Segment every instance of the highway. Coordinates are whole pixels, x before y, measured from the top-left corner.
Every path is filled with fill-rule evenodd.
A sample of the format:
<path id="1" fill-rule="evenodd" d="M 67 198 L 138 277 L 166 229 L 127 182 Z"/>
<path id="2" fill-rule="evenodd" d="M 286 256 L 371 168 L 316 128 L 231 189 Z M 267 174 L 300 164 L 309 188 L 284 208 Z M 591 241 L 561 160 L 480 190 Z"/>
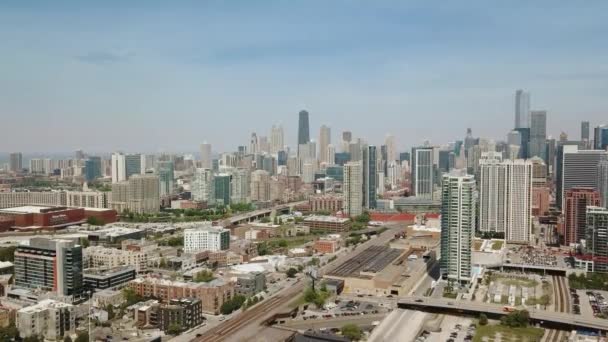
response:
<path id="1" fill-rule="evenodd" d="M 285 312 L 286 305 L 293 300 L 298 298 L 305 288 L 306 281 L 298 281 L 297 283 L 278 292 L 257 305 L 245 311 L 240 313 L 228 321 L 210 329 L 194 341 L 203 342 L 216 342 L 228 340 L 229 337 L 238 333 L 240 340 L 246 340 L 255 336 L 258 332 L 261 324 L 267 319 L 278 313 Z M 370 246 L 375 245 L 383 245 L 393 238 L 395 234 L 402 227 L 393 227 L 384 232 L 380 236 L 371 239 L 356 247 L 352 252 L 340 255 L 337 259 L 323 267 L 320 268 L 320 272 L 332 270 L 347 260 L 358 254 Z"/>
<path id="2" fill-rule="evenodd" d="M 302 204 L 308 203 L 308 201 L 301 201 L 297 202 L 287 203 L 271 207 L 272 208 L 261 209 L 240 214 L 235 215 L 227 219 L 231 224 L 235 224 L 242 221 L 262 215 L 266 215 L 272 213 L 273 210 L 280 209 L 287 207 L 293 207 Z"/>
<path id="3" fill-rule="evenodd" d="M 422 310 L 426 308 L 443 309 L 475 314 L 482 313 L 486 313 L 498 315 L 505 315 L 502 305 L 465 301 L 414 296 L 403 298 L 398 302 L 398 306 L 402 308 L 416 308 Z M 529 308 L 528 310 L 532 319 L 539 321 L 556 323 L 597 330 L 608 331 L 608 320 L 593 318 L 586 318 L 564 312 L 553 312 L 542 310 L 537 310 L 533 308 Z"/>

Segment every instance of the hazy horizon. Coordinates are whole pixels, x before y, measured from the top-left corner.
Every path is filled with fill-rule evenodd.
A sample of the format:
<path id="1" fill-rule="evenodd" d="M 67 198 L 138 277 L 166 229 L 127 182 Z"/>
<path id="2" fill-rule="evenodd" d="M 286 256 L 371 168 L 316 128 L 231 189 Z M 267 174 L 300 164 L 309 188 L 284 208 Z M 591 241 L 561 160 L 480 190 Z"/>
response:
<path id="1" fill-rule="evenodd" d="M 530 92 L 532 110 L 547 110 L 547 134 L 556 138 L 564 130 L 574 140 L 579 139 L 581 120 L 589 120 L 592 126 L 608 122 L 608 47 L 606 43 L 608 2 L 556 3 L 552 1 L 491 3 L 481 1 L 408 3 L 381 1 L 372 3 L 308 1 L 302 2 L 253 1 L 178 1 L 165 4 L 151 1 L 87 3 L 68 1 L 37 3 L 6 1 L 0 4 L 0 75 L 0 114 L 4 123 L 0 141 L 0 153 L 18 151 L 25 153 L 68 153 L 78 149 L 94 153 L 122 150 L 131 152 L 196 151 L 203 140 L 212 143 L 214 152 L 235 150 L 238 145 L 247 145 L 251 132 L 267 136 L 273 123 L 284 125 L 286 145 L 295 146 L 298 114 L 303 108 L 310 112 L 310 136 L 317 141 L 320 124 L 330 125 L 334 144 L 344 129 L 372 144 L 381 145 L 387 132 L 395 135 L 400 152 L 429 139 L 435 145 L 464 138 L 467 126 L 472 128 L 475 136 L 503 140 L 514 123 L 514 91 L 521 88 Z"/>

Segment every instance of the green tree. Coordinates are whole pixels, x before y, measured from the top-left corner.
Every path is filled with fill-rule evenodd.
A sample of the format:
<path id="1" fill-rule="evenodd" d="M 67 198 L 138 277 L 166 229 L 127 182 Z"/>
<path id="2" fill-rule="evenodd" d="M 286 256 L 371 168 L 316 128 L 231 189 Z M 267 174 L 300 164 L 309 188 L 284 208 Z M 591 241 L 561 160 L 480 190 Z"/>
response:
<path id="1" fill-rule="evenodd" d="M 68 335 L 67 334 L 64 338 L 63 342 L 72 342 L 72 340 L 70 336 Z"/>
<path id="2" fill-rule="evenodd" d="M 165 258 L 163 257 L 161 257 L 159 263 L 159 268 L 165 268 L 167 267 L 167 263 Z"/>
<path id="3" fill-rule="evenodd" d="M 121 291 L 123 292 L 123 296 L 126 302 L 126 307 L 133 305 L 139 302 L 143 301 L 144 298 L 135 292 L 132 288 L 126 287 Z"/>
<path id="4" fill-rule="evenodd" d="M 204 270 L 200 272 L 199 272 L 195 275 L 194 280 L 196 282 L 209 282 L 215 279 L 213 272 L 208 270 Z"/>
<path id="5" fill-rule="evenodd" d="M 77 337 L 74 341 L 75 342 L 88 342 L 89 340 L 89 336 L 87 332 L 81 332 L 83 333 L 79 333 Z"/>
<path id="6" fill-rule="evenodd" d="M 483 313 L 481 313 L 479 317 L 479 324 L 482 325 L 487 325 L 488 321 L 488 320 L 487 316 Z"/>
<path id="7" fill-rule="evenodd" d="M 0 248 L 0 261 L 8 261 L 13 262 L 14 260 L 14 253 L 16 249 L 16 246 L 12 246 L 10 247 Z"/>
<path id="8" fill-rule="evenodd" d="M 501 324 L 510 327 L 515 328 L 520 327 L 524 327 L 528 326 L 530 317 L 529 316 L 529 312 L 525 310 L 518 310 L 507 314 L 509 315 L 501 317 Z"/>
<path id="9" fill-rule="evenodd" d="M 23 342 L 42 342 L 43 340 L 43 339 L 36 335 L 32 335 L 34 336 L 30 336 L 23 339 Z"/>
<path id="10" fill-rule="evenodd" d="M 88 217 L 86 221 L 89 225 L 97 226 L 101 226 L 105 224 L 104 223 L 101 219 L 97 217 L 91 216 L 92 217 Z"/>
<path id="11" fill-rule="evenodd" d="M 343 336 L 351 340 L 352 341 L 357 341 L 361 339 L 362 337 L 362 331 L 357 325 L 353 324 L 346 324 L 341 328 L 341 332 Z"/>
<path id="12" fill-rule="evenodd" d="M 80 238 L 80 246 L 81 244 L 82 248 L 86 248 L 90 246 L 90 243 L 88 239 L 86 238 Z"/>
<path id="13" fill-rule="evenodd" d="M 167 328 L 167 333 L 171 335 L 176 335 L 180 334 L 183 329 L 182 329 L 181 325 L 173 323 L 174 324 L 169 325 L 168 330 Z"/>
<path id="14" fill-rule="evenodd" d="M 282 239 L 278 241 L 278 246 L 284 248 L 288 246 L 288 242 L 286 240 Z"/>
<path id="15" fill-rule="evenodd" d="M 544 294 L 540 297 L 539 302 L 539 304 L 544 306 L 546 310 L 546 306 L 550 303 L 550 296 L 548 294 Z"/>
<path id="16" fill-rule="evenodd" d="M 290 268 L 286 271 L 286 275 L 290 278 L 294 278 L 298 272 L 295 268 L 292 267 Z"/>
<path id="17" fill-rule="evenodd" d="M 6 327 L 0 328 L 0 341 L 9 341 L 13 340 L 19 336 L 19 332 L 15 325 L 13 324 L 10 325 Z"/>
<path id="18" fill-rule="evenodd" d="M 258 255 L 263 256 L 268 254 L 268 246 L 266 242 L 260 242 L 262 243 L 258 243 L 256 247 L 257 247 L 257 249 Z"/>

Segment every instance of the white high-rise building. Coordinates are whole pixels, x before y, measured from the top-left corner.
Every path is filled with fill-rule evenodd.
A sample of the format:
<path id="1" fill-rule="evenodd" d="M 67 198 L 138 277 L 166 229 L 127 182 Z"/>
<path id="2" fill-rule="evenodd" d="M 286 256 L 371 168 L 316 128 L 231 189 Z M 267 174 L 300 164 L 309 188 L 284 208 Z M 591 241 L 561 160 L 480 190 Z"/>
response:
<path id="1" fill-rule="evenodd" d="M 395 189 L 399 186 L 402 176 L 401 178 L 402 172 L 402 166 L 396 161 L 390 161 L 389 164 L 387 168 L 388 178 L 388 183 L 390 184 L 391 188 L 391 189 Z"/>
<path id="2" fill-rule="evenodd" d="M 476 187 L 474 177 L 466 174 L 463 170 L 454 169 L 449 173 L 444 174 L 442 180 L 441 239 L 441 251 L 440 268 L 442 275 L 451 281 L 461 284 L 466 284 L 470 282 L 472 277 L 471 261 L 472 243 L 475 232 L 476 222 L 475 218 L 476 212 Z"/>
<path id="3" fill-rule="evenodd" d="M 433 199 L 435 179 L 435 155 L 433 147 L 427 146 L 419 147 L 412 148 L 411 159 L 412 157 L 411 177 L 412 187 L 411 192 L 417 197 L 429 199 Z"/>
<path id="4" fill-rule="evenodd" d="M 379 195 L 383 195 L 385 191 L 385 178 L 384 173 L 383 171 L 379 171 L 378 173 L 377 171 L 377 194 Z"/>
<path id="5" fill-rule="evenodd" d="M 215 252 L 229 249 L 230 235 L 230 231 L 221 227 L 213 227 L 210 222 L 205 222 L 201 227 L 186 229 L 184 231 L 184 252 L 188 253 L 198 251 L 208 251 Z"/>
<path id="6" fill-rule="evenodd" d="M 275 154 L 279 151 L 283 150 L 284 146 L 284 133 L 282 125 L 276 125 L 278 126 L 273 125 L 271 129 L 270 140 L 270 152 L 274 154 Z"/>
<path id="7" fill-rule="evenodd" d="M 387 151 L 387 161 L 391 161 L 398 160 L 397 156 L 396 145 L 395 137 L 391 134 L 387 134 L 385 139 L 385 143 Z"/>
<path id="8" fill-rule="evenodd" d="M 250 171 L 245 168 L 237 168 L 231 171 L 232 176 L 231 183 L 231 201 L 233 204 L 246 203 L 250 203 Z"/>
<path id="9" fill-rule="evenodd" d="M 259 143 L 257 135 L 254 131 L 251 135 L 249 147 L 249 154 L 256 154 L 260 152 Z"/>
<path id="10" fill-rule="evenodd" d="M 506 241 L 515 242 L 527 242 L 531 241 L 532 217 L 532 175 L 533 165 L 532 161 L 519 159 L 501 161 L 495 158 L 481 158 L 480 163 L 480 198 L 479 219 L 480 231 L 504 233 Z"/>
<path id="11" fill-rule="evenodd" d="M 308 184 L 313 182 L 314 180 L 315 168 L 313 163 L 309 162 L 306 162 L 302 164 L 302 182 L 306 183 Z"/>
<path id="12" fill-rule="evenodd" d="M 267 136 L 259 136 L 258 138 L 258 142 L 259 152 L 262 153 L 269 153 L 270 151 L 270 144 Z"/>
<path id="13" fill-rule="evenodd" d="M 214 175 L 212 170 L 208 168 L 197 168 L 194 174 L 191 191 L 193 200 L 198 201 L 205 202 L 209 205 L 214 204 L 215 191 L 214 186 Z"/>
<path id="14" fill-rule="evenodd" d="M 112 153 L 111 162 L 112 171 L 111 173 L 112 179 L 112 183 L 121 182 L 127 180 L 126 169 L 126 158 L 124 154 L 119 152 Z"/>
<path id="15" fill-rule="evenodd" d="M 320 126 L 319 141 L 319 153 L 320 161 L 326 163 L 330 162 L 329 161 L 328 147 L 331 142 L 331 128 L 325 125 Z"/>
<path id="16" fill-rule="evenodd" d="M 343 174 L 344 213 L 348 216 L 356 216 L 362 214 L 363 210 L 363 185 L 362 164 L 360 160 L 355 162 L 349 162 L 344 165 Z"/>
<path id="17" fill-rule="evenodd" d="M 212 148 L 211 144 L 205 142 L 200 146 L 201 154 L 201 168 L 212 169 Z"/>
<path id="18" fill-rule="evenodd" d="M 597 189 L 600 195 L 600 201 L 602 207 L 608 207 L 608 159 L 604 158 L 598 163 L 597 170 L 598 175 L 597 180 Z"/>
<path id="19" fill-rule="evenodd" d="M 328 159 L 327 161 L 327 165 L 335 165 L 335 158 L 336 150 L 335 146 L 330 144 L 330 145 L 327 146 L 327 155 Z"/>

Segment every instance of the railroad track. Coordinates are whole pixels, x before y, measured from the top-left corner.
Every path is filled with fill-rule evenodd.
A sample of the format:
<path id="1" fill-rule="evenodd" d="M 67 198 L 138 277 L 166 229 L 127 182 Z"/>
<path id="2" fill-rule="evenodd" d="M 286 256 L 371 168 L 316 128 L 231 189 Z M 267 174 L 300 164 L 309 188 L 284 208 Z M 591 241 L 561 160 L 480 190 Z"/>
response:
<path id="1" fill-rule="evenodd" d="M 213 328 L 206 332 L 200 337 L 197 338 L 193 341 L 208 342 L 223 341 L 228 336 L 266 313 L 273 307 L 283 305 L 294 297 L 279 295 L 262 302 L 261 304 L 235 317 L 228 321 Z"/>
<path id="2" fill-rule="evenodd" d="M 300 281 L 290 287 L 286 293 L 280 293 L 263 301 L 254 307 L 236 315 L 229 320 L 222 323 L 212 328 L 193 340 L 197 342 L 218 342 L 223 341 L 240 329 L 245 327 L 255 321 L 263 318 L 268 315 L 274 309 L 285 305 L 302 293 L 304 289 L 305 281 Z M 382 233 L 383 238 L 378 237 L 367 242 L 357 247 L 356 253 L 341 256 L 336 260 L 325 266 L 327 273 L 333 272 L 342 265 L 348 259 L 355 257 L 364 251 L 367 247 L 372 246 L 382 245 L 389 241 L 391 236 L 395 233 L 396 228 L 392 228 Z"/>

